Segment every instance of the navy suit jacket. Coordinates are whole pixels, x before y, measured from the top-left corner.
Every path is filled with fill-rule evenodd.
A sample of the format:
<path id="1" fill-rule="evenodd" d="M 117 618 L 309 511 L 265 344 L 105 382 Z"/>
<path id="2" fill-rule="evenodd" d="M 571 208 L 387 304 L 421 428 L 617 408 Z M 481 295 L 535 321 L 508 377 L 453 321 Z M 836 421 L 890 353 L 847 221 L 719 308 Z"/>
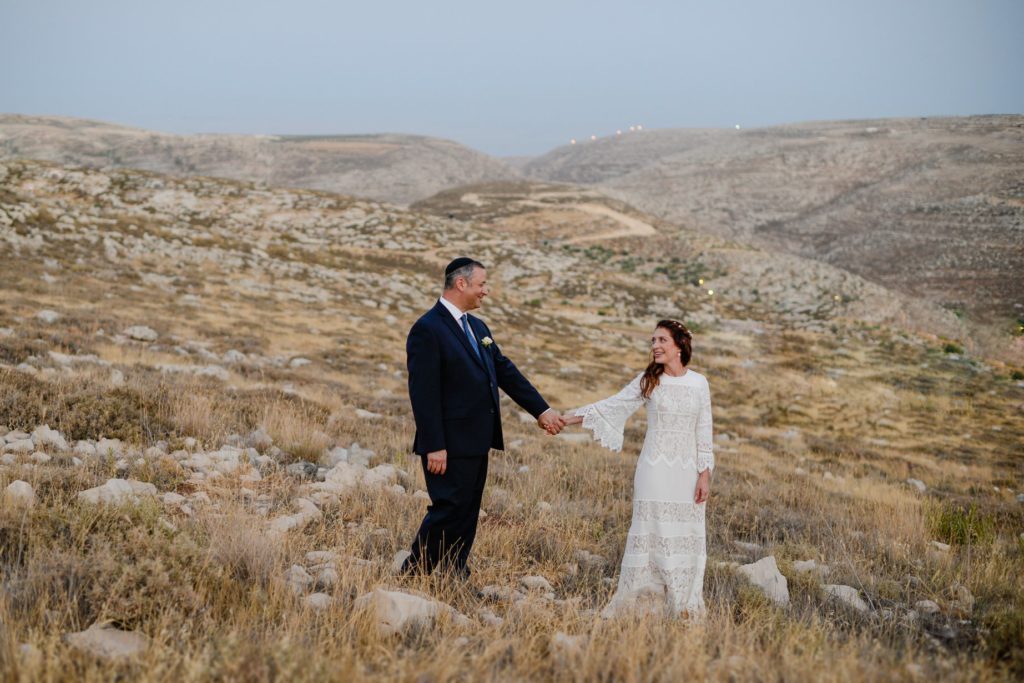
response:
<path id="1" fill-rule="evenodd" d="M 446 449 L 449 456 L 485 456 L 491 448 L 504 449 L 498 389 L 502 390 L 531 415 L 538 417 L 550 407 L 509 358 L 504 357 L 496 343 L 486 347 L 480 342 L 479 358 L 461 327 L 445 307 L 439 302 L 414 324 L 409 333 L 406 346 L 410 396 L 416 427 L 413 451 L 420 455 Z M 470 315 L 468 321 L 478 341 L 492 335 L 483 321 Z"/>

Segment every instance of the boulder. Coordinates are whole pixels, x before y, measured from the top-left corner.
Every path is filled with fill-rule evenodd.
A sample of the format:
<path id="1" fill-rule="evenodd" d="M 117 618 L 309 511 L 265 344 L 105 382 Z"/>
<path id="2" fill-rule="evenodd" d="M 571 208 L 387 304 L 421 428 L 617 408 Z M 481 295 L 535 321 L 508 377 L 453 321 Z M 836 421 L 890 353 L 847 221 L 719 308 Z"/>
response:
<path id="1" fill-rule="evenodd" d="M 771 599 L 780 606 L 787 606 L 789 602 L 788 581 L 779 571 L 774 556 L 768 556 L 754 563 L 740 566 L 737 571 L 747 577 L 750 582 L 759 588 Z"/>

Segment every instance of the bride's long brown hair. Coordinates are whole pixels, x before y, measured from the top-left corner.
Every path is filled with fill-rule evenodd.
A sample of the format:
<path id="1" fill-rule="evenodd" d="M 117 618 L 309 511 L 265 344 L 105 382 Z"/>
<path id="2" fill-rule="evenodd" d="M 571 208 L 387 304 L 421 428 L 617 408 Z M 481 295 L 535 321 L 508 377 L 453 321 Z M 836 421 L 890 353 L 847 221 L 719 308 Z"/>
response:
<path id="1" fill-rule="evenodd" d="M 676 320 L 664 319 L 657 322 L 656 329 L 665 329 L 669 333 L 680 350 L 680 359 L 684 367 L 688 365 L 692 354 L 691 341 L 693 337 L 684 324 Z M 647 399 L 660 382 L 660 377 L 664 372 L 664 365 L 654 361 L 652 352 L 652 359 L 645 371 L 640 384 L 642 397 Z"/>

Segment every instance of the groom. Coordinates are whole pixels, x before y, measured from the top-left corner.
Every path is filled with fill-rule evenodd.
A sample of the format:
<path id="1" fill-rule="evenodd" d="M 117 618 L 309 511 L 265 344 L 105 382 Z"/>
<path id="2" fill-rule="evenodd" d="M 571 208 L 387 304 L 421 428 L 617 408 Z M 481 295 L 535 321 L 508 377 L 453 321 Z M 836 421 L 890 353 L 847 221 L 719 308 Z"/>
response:
<path id="1" fill-rule="evenodd" d="M 427 489 L 431 503 L 412 544 L 411 553 L 402 566 L 402 573 L 430 572 L 439 567 L 449 568 L 462 578 L 469 578 L 467 559 L 475 537 L 487 471 L 489 449 L 503 449 L 498 387 L 538 420 L 538 426 L 555 435 L 564 427 L 564 422 L 509 359 L 503 356 L 485 323 L 467 313 L 480 307 L 488 292 L 486 267 L 471 258 L 459 257 L 446 266 L 443 294 L 437 303 L 412 326 L 407 341 L 409 391 L 416 427 L 413 451 L 421 457 Z"/>

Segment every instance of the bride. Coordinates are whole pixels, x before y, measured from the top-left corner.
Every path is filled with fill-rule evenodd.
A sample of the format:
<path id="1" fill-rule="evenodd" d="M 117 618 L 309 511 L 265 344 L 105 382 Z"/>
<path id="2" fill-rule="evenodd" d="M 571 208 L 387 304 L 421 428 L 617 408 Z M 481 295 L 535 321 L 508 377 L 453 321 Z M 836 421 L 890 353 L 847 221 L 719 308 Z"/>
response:
<path id="1" fill-rule="evenodd" d="M 624 610 L 650 605 L 644 601 L 655 595 L 655 604 L 674 615 L 696 620 L 704 614 L 702 591 L 706 561 L 705 514 L 713 466 L 711 401 L 707 378 L 687 367 L 691 357 L 691 334 L 679 320 L 660 320 L 651 339 L 653 362 L 618 394 L 574 411 L 565 424 L 583 424 L 605 448 L 621 451 L 625 422 L 642 404 L 647 406 L 648 429 L 635 471 L 633 510 L 617 590 L 601 616 L 612 616 Z"/>

